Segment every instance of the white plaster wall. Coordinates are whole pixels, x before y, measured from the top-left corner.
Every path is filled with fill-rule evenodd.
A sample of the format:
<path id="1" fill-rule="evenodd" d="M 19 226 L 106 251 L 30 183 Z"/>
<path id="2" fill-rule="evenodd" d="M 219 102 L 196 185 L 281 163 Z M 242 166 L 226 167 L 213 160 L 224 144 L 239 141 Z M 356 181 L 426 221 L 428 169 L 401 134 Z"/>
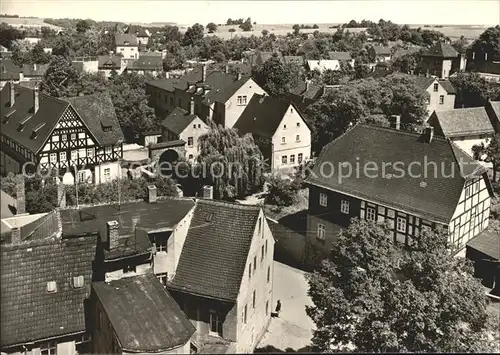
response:
<path id="1" fill-rule="evenodd" d="M 95 183 L 98 184 L 106 182 L 104 173 L 105 169 L 109 168 L 110 170 L 110 181 L 115 180 L 113 179 L 121 178 L 121 168 L 119 162 L 115 161 L 116 162 L 109 162 L 103 163 L 95 167 L 94 172 L 95 179 Z"/>
<path id="2" fill-rule="evenodd" d="M 209 128 L 207 124 L 203 122 L 198 116 L 191 124 L 187 126 L 183 132 L 178 137 L 186 142 L 185 149 L 186 154 L 184 158 L 189 159 L 189 155 L 193 155 L 193 161 L 198 156 L 199 152 L 199 146 L 198 141 L 199 137 L 208 132 Z M 193 145 L 191 146 L 188 145 L 188 138 L 193 136 Z M 196 125 L 196 128 L 193 126 Z"/>
<path id="3" fill-rule="evenodd" d="M 267 93 L 254 81 L 251 77 L 225 104 L 225 126 L 232 128 L 246 107 L 246 105 L 238 105 L 237 100 L 237 96 L 247 96 L 247 104 L 251 99 L 254 93 L 261 94 Z"/>

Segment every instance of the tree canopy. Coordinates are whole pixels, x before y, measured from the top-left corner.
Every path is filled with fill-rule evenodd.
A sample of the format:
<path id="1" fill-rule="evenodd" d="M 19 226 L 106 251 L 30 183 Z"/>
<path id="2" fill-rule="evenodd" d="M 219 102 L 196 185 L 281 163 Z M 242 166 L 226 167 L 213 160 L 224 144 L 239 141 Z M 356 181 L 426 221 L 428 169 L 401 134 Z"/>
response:
<path id="1" fill-rule="evenodd" d="M 271 96 L 280 96 L 288 92 L 290 88 L 296 85 L 299 78 L 299 68 L 296 64 L 290 63 L 284 64 L 278 55 L 275 52 L 272 57 L 265 62 L 255 70 L 255 78 Z"/>
<path id="2" fill-rule="evenodd" d="M 457 92 L 455 105 L 459 107 L 476 107 L 483 106 L 487 103 L 488 99 L 493 100 L 500 100 L 500 86 L 493 82 L 488 81 L 476 73 L 463 72 L 456 75 L 458 76 L 450 77 L 450 81 L 453 85 Z"/>
<path id="3" fill-rule="evenodd" d="M 462 259 L 453 257 L 447 248 L 445 232 L 424 230 L 412 246 L 404 248 L 393 241 L 391 229 L 371 222 L 354 220 L 347 231 L 343 231 L 334 243 L 330 254 L 322 263 L 318 270 L 309 275 L 309 293 L 314 305 L 305 307 L 307 312 L 317 325 L 312 343 L 322 351 L 397 352 L 463 352 L 487 350 L 488 346 L 484 342 L 487 301 L 479 282 L 472 276 L 470 266 Z"/>

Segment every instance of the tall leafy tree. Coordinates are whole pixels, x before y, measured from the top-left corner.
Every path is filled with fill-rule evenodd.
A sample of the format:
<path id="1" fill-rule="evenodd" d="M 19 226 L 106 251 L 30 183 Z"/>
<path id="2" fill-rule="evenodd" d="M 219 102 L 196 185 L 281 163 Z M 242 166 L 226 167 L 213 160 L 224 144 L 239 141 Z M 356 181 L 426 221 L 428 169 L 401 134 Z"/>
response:
<path id="1" fill-rule="evenodd" d="M 217 25 L 215 23 L 211 22 L 209 23 L 208 23 L 206 27 L 209 32 L 209 33 L 213 33 L 217 31 Z"/>
<path id="2" fill-rule="evenodd" d="M 194 46 L 199 44 L 202 42 L 204 34 L 204 29 L 203 25 L 197 23 L 192 26 L 188 28 L 184 35 L 184 37 L 183 44 L 187 46 Z"/>
<path id="3" fill-rule="evenodd" d="M 75 95 L 75 87 L 79 81 L 79 72 L 72 66 L 71 62 L 64 57 L 56 55 L 49 65 L 40 86 L 40 90 L 54 97 L 67 97 Z"/>
<path id="4" fill-rule="evenodd" d="M 11 49 L 11 45 L 13 41 L 20 40 L 24 38 L 24 36 L 22 32 L 9 25 L 6 23 L 2 22 L 1 24 L 0 22 L 0 45 L 1 45 L 7 48 Z"/>
<path id="5" fill-rule="evenodd" d="M 236 198 L 246 196 L 256 191 L 260 190 L 263 184 L 263 159 L 260 151 L 250 134 L 240 137 L 234 129 L 217 125 L 213 122 L 209 122 L 210 126 L 209 132 L 199 138 L 199 145 L 200 149 L 198 158 L 198 162 L 203 168 L 207 177 L 207 183 L 214 185 L 214 199 L 232 200 Z"/>
<path id="6" fill-rule="evenodd" d="M 489 82 L 476 73 L 469 73 L 465 72 L 463 73 L 458 73 L 456 77 L 451 77 L 450 80 L 457 92 L 456 102 L 456 106 L 461 107 L 475 107 L 484 106 L 489 99 L 494 100 L 500 100 L 500 88 L 498 84 Z"/>
<path id="7" fill-rule="evenodd" d="M 307 313 L 317 325 L 313 338 L 313 345 L 326 352 L 335 351 L 386 352 L 462 352 L 490 350 L 484 341 L 487 300 L 478 281 L 473 277 L 470 266 L 461 259 L 452 256 L 446 246 L 446 233 L 439 231 L 434 232 L 425 230 L 412 246 L 405 249 L 393 243 L 391 229 L 371 222 L 355 220 L 347 231 L 342 232 L 334 243 L 331 252 L 317 271 L 309 275 L 309 293 L 314 305 L 305 307 Z"/>
<path id="8" fill-rule="evenodd" d="M 299 68 L 295 65 L 291 63 L 289 64 L 284 64 L 281 60 L 277 53 L 274 53 L 272 57 L 256 69 L 255 76 L 256 79 L 270 95 L 280 96 L 288 92 L 292 86 L 294 86 L 297 82 L 299 74 Z"/>
<path id="9" fill-rule="evenodd" d="M 78 33 L 84 33 L 88 30 L 89 30 L 91 26 L 90 25 L 88 21 L 84 20 L 80 20 L 76 25 L 76 29 Z"/>

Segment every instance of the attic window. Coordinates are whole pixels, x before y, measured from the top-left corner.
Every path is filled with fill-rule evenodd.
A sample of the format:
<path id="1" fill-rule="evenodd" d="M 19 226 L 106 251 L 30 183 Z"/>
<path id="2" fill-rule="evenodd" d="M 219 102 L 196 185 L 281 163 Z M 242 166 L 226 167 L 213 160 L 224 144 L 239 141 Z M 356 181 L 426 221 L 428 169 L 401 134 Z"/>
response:
<path id="1" fill-rule="evenodd" d="M 34 128 L 32 134 L 30 138 L 32 139 L 36 139 L 38 135 L 39 130 L 44 127 L 46 123 L 44 122 L 42 123 L 41 123 Z"/>
<path id="2" fill-rule="evenodd" d="M 18 131 L 22 131 L 23 130 L 25 125 L 29 120 L 32 116 L 30 115 L 28 116 L 20 122 L 18 127 Z"/>
<path id="3" fill-rule="evenodd" d="M 84 285 L 84 276 L 82 275 L 78 275 L 80 276 L 73 277 L 73 287 L 76 288 L 82 288 Z"/>
<path id="4" fill-rule="evenodd" d="M 57 285 L 55 281 L 51 281 L 47 282 L 47 292 L 51 293 L 55 293 L 57 290 Z"/>
<path id="5" fill-rule="evenodd" d="M 112 130 L 112 126 L 111 123 L 103 121 L 101 121 L 101 125 L 104 132 L 110 132 Z"/>
<path id="6" fill-rule="evenodd" d="M 5 114 L 4 118 L 3 123 L 7 123 L 12 114 L 14 114 L 16 111 L 16 109 L 15 109 L 11 111 L 6 114 Z"/>
<path id="7" fill-rule="evenodd" d="M 213 213 L 208 213 L 205 217 L 206 222 L 211 222 L 213 218 Z"/>

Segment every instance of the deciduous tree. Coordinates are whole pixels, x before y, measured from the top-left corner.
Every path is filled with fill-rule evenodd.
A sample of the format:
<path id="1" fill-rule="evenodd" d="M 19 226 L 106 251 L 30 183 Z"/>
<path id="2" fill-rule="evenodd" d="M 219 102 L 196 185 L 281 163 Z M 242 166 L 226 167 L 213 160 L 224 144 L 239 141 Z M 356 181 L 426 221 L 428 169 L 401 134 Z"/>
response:
<path id="1" fill-rule="evenodd" d="M 53 60 L 50 62 L 41 84 L 40 90 L 54 97 L 65 97 L 74 96 L 76 92 L 75 87 L 79 81 L 79 72 L 72 66 L 71 62 L 64 57 L 60 56 L 55 56 Z"/>
<path id="2" fill-rule="evenodd" d="M 211 22 L 206 26 L 206 27 L 209 33 L 213 33 L 217 31 L 217 25 L 215 23 Z"/>
<path id="3" fill-rule="evenodd" d="M 194 46 L 199 44 L 202 42 L 204 33 L 204 28 L 201 24 L 197 23 L 190 27 L 189 27 L 184 35 L 184 37 L 183 44 L 187 46 Z"/>

